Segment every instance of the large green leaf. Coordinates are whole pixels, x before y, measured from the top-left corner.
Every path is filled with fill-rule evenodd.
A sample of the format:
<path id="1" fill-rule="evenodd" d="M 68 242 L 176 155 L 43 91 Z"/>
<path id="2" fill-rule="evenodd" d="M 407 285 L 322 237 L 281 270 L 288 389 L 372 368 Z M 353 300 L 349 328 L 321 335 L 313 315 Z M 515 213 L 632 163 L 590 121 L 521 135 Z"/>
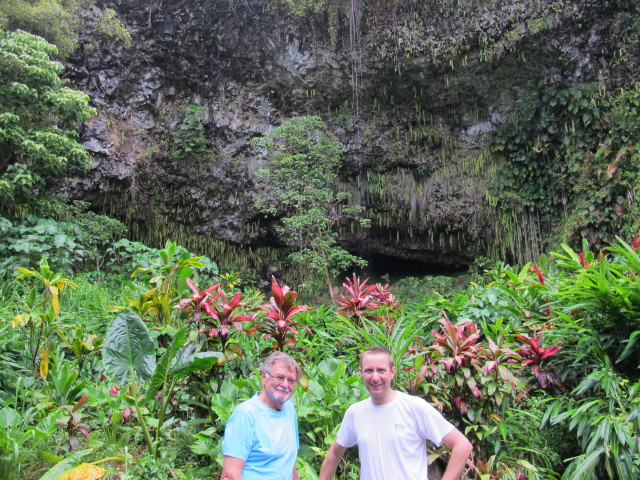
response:
<path id="1" fill-rule="evenodd" d="M 170 366 L 178 351 L 184 342 L 187 335 L 187 330 L 184 328 L 175 335 L 171 344 L 167 349 L 155 369 L 145 396 L 145 402 L 153 399 L 158 391 L 162 389 L 164 385 L 171 376 L 170 373 Z"/>
<path id="2" fill-rule="evenodd" d="M 183 350 L 179 356 L 175 364 L 171 370 L 170 374 L 179 378 L 193 371 L 206 370 L 210 368 L 219 361 L 219 359 L 223 357 L 223 353 L 219 352 L 206 352 L 190 353 L 186 350 Z"/>
<path id="3" fill-rule="evenodd" d="M 148 329 L 139 316 L 132 312 L 123 312 L 112 321 L 108 329 L 103 345 L 103 363 L 106 370 L 119 385 L 127 383 L 132 370 L 136 373 L 138 379 L 145 381 L 150 379 L 156 367 L 156 361 L 154 347 Z"/>

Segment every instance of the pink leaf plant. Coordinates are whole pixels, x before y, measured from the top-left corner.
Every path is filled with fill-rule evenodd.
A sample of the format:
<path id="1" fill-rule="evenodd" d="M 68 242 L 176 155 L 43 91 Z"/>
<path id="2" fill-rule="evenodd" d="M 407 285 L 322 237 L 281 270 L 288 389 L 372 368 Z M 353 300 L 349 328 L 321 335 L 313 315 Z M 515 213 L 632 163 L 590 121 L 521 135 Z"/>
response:
<path id="1" fill-rule="evenodd" d="M 337 302 L 339 306 L 338 309 L 346 317 L 357 321 L 358 318 L 363 317 L 372 319 L 376 318 L 371 314 L 371 310 L 377 309 L 380 304 L 379 296 L 375 295 L 376 285 L 367 285 L 368 278 L 360 282 L 360 278 L 353 274 L 353 278 L 346 278 L 343 288 L 347 291 L 347 295 L 342 294 L 340 298 Z"/>
<path id="2" fill-rule="evenodd" d="M 369 278 L 362 281 L 354 273 L 352 278 L 346 278 L 343 288 L 347 293 L 342 295 L 337 302 L 339 306 L 338 310 L 345 317 L 357 324 L 361 324 L 361 318 L 376 321 L 384 321 L 388 331 L 392 330 L 395 323 L 395 319 L 392 312 L 401 305 L 396 300 L 396 296 L 392 294 L 387 285 L 376 284 L 374 285 L 367 285 Z"/>
<path id="3" fill-rule="evenodd" d="M 185 309 L 185 311 L 189 313 L 188 321 L 193 321 L 197 323 L 201 321 L 203 313 L 207 313 L 207 303 L 212 293 L 219 288 L 220 284 L 213 285 L 204 290 L 200 291 L 192 280 L 189 277 L 186 281 L 188 286 L 193 293 L 189 298 L 180 300 L 178 304 L 173 308 L 178 309 Z"/>
<path id="4" fill-rule="evenodd" d="M 442 334 L 433 330 L 435 344 L 429 347 L 434 364 L 442 364 L 446 371 L 455 375 L 461 372 L 466 384 L 476 398 L 482 397 L 482 393 L 479 389 L 475 380 L 470 374 L 471 370 L 482 368 L 479 356 L 482 352 L 479 349 L 477 343 L 480 337 L 476 324 L 469 319 L 460 320 L 455 325 L 445 316 L 438 321 L 442 324 Z"/>
<path id="5" fill-rule="evenodd" d="M 298 342 L 295 337 L 299 333 L 296 327 L 301 327 L 307 330 L 311 334 L 312 332 L 310 328 L 293 320 L 293 317 L 297 314 L 304 311 L 308 311 L 308 306 L 304 305 L 295 305 L 297 292 L 293 291 L 286 285 L 280 287 L 274 277 L 272 277 L 272 295 L 269 303 L 261 305 L 258 312 L 254 317 L 256 324 L 248 333 L 259 332 L 263 334 L 265 338 L 273 338 L 275 341 L 274 345 L 278 350 L 282 351 L 285 345 L 294 345 Z"/>
<path id="6" fill-rule="evenodd" d="M 541 345 L 542 334 L 536 334 L 532 337 L 520 334 L 515 337 L 524 344 L 519 347 L 517 352 L 522 358 L 521 364 L 523 367 L 527 366 L 531 366 L 534 374 L 544 389 L 550 384 L 562 388 L 559 382 L 556 374 L 550 371 L 541 369 L 541 363 L 545 360 L 554 355 L 563 348 L 559 346 L 543 347 Z"/>
<path id="7" fill-rule="evenodd" d="M 200 291 L 191 279 L 187 279 L 187 284 L 193 293 L 191 297 L 182 300 L 173 308 L 182 309 L 189 313 L 188 321 L 193 322 L 200 326 L 199 333 L 204 334 L 211 338 L 216 338 L 220 341 L 223 352 L 225 352 L 231 336 L 235 331 L 243 331 L 242 322 L 253 320 L 253 316 L 242 312 L 247 303 L 242 302 L 242 292 L 235 293 L 230 300 L 219 283 Z"/>
<path id="8" fill-rule="evenodd" d="M 225 351 L 231 336 L 235 331 L 240 332 L 244 330 L 241 322 L 252 321 L 254 316 L 242 312 L 242 308 L 246 306 L 247 302 L 242 302 L 242 292 L 235 293 L 230 300 L 222 289 L 218 287 L 218 292 L 212 299 L 212 301 L 207 303 L 205 308 L 207 316 L 203 317 L 202 326 L 198 333 L 205 333 L 210 337 L 217 337 L 220 341 L 222 345 L 222 350 Z"/>

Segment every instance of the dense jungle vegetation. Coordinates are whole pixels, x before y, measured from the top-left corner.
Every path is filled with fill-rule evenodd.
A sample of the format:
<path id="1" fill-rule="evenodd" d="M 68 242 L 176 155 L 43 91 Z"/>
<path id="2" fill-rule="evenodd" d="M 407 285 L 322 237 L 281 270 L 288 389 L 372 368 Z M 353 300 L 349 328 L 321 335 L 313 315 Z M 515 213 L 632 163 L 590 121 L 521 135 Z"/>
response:
<path id="1" fill-rule="evenodd" d="M 327 137 L 314 144 L 304 134 L 321 125 L 315 116 L 298 119 L 258 141 L 271 163 L 263 174 L 274 187 L 260 198 L 267 213 L 275 203 L 290 207 L 282 228 L 292 252 L 291 263 L 310 264 L 305 291 L 285 278 L 272 279 L 269 291 L 261 290 L 255 271 L 220 268 L 218 261 L 170 241 L 158 249 L 130 239 L 122 222 L 90 211 L 88 204 L 56 196 L 54 182 L 90 167 L 90 158 L 78 140 L 78 126 L 96 113 L 86 95 L 63 85 L 61 57 L 74 49 L 77 1 L 0 1 L 0 386 L 0 479 L 75 479 L 146 480 L 218 478 L 221 467 L 220 446 L 225 424 L 235 406 L 261 386 L 255 369 L 266 353 L 281 349 L 297 359 L 305 371 L 294 397 L 301 432 L 298 470 L 302 479 L 314 479 L 348 405 L 368 395 L 357 373 L 357 353 L 373 344 L 390 349 L 399 368 L 394 387 L 426 398 L 469 437 L 476 448 L 463 477 L 469 480 L 640 479 L 640 249 L 637 206 L 640 91 L 630 84 L 610 95 L 596 86 L 531 87 L 531 96 L 523 100 L 520 115 L 537 121 L 511 124 L 494 134 L 492 148 L 510 159 L 489 198 L 521 212 L 534 204 L 548 225 L 558 220 L 576 241 L 549 251 L 529 250 L 531 260 L 514 266 L 497 259 L 481 258 L 465 275 L 371 280 L 345 269 L 362 264 L 337 246 L 334 226 L 345 215 L 366 223 L 361 210 L 338 208 L 348 197 L 320 183 L 316 197 L 286 188 L 295 168 L 305 168 L 311 182 L 321 182 L 307 166 L 313 154 L 335 169 L 338 148 Z M 195 107 L 174 136 L 174 155 L 198 155 L 208 148 Z M 131 41 L 109 9 L 94 27 L 105 41 Z M 352 451 L 341 463 L 337 474 L 342 480 L 358 478 L 358 460 Z M 432 450 L 433 471 L 446 461 L 447 451 Z M 584 207 L 558 217 L 569 202 Z M 290 144 L 278 144 L 280 132 L 288 132 Z M 314 233 L 301 239 L 300 225 Z M 332 300 L 334 283 L 343 286 Z M 308 9 L 316 3 L 298 2 Z"/>

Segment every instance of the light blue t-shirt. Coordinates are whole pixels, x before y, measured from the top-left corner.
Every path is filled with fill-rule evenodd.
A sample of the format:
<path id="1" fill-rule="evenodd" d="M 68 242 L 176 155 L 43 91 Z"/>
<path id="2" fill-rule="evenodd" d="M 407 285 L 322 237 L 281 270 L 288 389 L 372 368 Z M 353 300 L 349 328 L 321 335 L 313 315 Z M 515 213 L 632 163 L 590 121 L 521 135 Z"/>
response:
<path id="1" fill-rule="evenodd" d="M 223 455 L 245 460 L 245 464 L 242 473 L 242 480 L 291 480 L 299 446 L 297 418 L 294 406 L 289 400 L 285 402 L 282 411 L 272 410 L 259 399 L 259 391 L 250 399 L 242 403 L 235 409 L 226 425 L 222 449 Z"/>

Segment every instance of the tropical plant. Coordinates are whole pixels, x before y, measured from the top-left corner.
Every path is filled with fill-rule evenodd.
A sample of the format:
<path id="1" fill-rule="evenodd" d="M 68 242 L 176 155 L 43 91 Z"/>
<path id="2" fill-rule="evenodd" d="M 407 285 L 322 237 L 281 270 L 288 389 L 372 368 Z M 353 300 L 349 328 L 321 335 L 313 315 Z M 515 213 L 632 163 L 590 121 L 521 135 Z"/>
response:
<path id="1" fill-rule="evenodd" d="M 69 167 L 87 167 L 89 159 L 87 151 L 76 139 L 78 126 L 96 113 L 89 105 L 89 97 L 85 94 L 62 86 L 60 75 L 63 65 L 50 59 L 57 53 L 57 48 L 41 38 L 23 31 L 7 32 L 0 30 L 0 150 L 2 160 L 0 164 L 0 185 L 1 213 L 14 214 L 30 210 L 35 211 L 52 190 L 46 187 L 53 178 L 69 175 Z"/>
<path id="2" fill-rule="evenodd" d="M 27 328 L 29 333 L 28 342 L 31 362 L 35 376 L 38 372 L 37 363 L 38 355 L 40 355 L 39 370 L 41 378 L 46 378 L 48 370 L 49 346 L 46 341 L 54 331 L 59 320 L 60 308 L 60 295 L 66 287 L 77 288 L 76 284 L 69 279 L 62 277 L 62 274 L 51 271 L 46 258 L 42 256 L 39 271 L 18 267 L 19 272 L 18 279 L 33 278 L 39 284 L 31 289 L 23 306 L 23 312 L 16 315 L 11 323 L 14 328 L 19 326 Z"/>
<path id="3" fill-rule="evenodd" d="M 84 365 L 99 353 L 104 339 L 94 333 L 86 333 L 86 328 L 82 325 L 61 325 L 56 329 L 61 342 L 60 347 L 71 351 L 78 362 L 78 369 L 79 375 L 83 373 Z"/>
<path id="4" fill-rule="evenodd" d="M 107 332 L 103 347 L 103 355 L 104 367 L 112 378 L 120 385 L 128 384 L 127 395 L 135 407 L 135 411 L 150 454 L 157 457 L 160 455 L 159 445 L 166 412 L 179 380 L 192 371 L 209 369 L 223 354 L 216 352 L 193 353 L 184 342 L 187 336 L 186 327 L 174 333 L 172 342 L 166 349 L 160 360 L 156 360 L 155 349 L 148 329 L 140 317 L 131 312 L 124 312 L 115 317 Z M 156 417 L 146 417 L 145 412 L 157 399 L 159 403 Z M 156 436 L 152 440 L 149 423 L 155 428 Z M 149 382 L 144 392 L 139 382 Z"/>
<path id="5" fill-rule="evenodd" d="M 0 28 L 13 31 L 19 29 L 44 38 L 49 42 L 56 45 L 62 56 L 70 55 L 78 45 L 78 30 L 80 26 L 79 18 L 76 12 L 82 4 L 82 0 L 41 0 L 34 2 L 26 0 L 1 0 L 0 5 Z"/>
<path id="6" fill-rule="evenodd" d="M 521 365 L 524 367 L 531 366 L 533 373 L 543 389 L 551 385 L 555 386 L 562 389 L 563 388 L 559 381 L 559 376 L 555 373 L 551 371 L 541 369 L 541 365 L 542 361 L 554 355 L 564 347 L 557 346 L 542 347 L 541 342 L 543 334 L 539 333 L 531 337 L 519 334 L 515 336 L 524 344 L 518 348 L 517 352 L 522 358 Z"/>
<path id="7" fill-rule="evenodd" d="M 51 219 L 45 219 L 31 215 L 27 215 L 19 221 L 13 222 L 0 216 L 0 231 L 2 235 L 0 241 L 0 275 L 13 274 L 17 267 L 35 268 L 44 255 L 51 267 L 71 273 L 76 266 L 81 264 L 85 258 L 85 249 L 81 243 L 82 231 L 77 225 L 69 222 L 61 222 Z"/>
<path id="8" fill-rule="evenodd" d="M 323 275 L 330 295 L 333 300 L 332 278 L 352 266 L 364 266 L 366 262 L 346 251 L 338 242 L 338 228 L 347 222 L 354 222 L 365 228 L 371 223 L 362 216 L 362 208 L 351 207 L 346 204 L 349 195 L 344 192 L 335 193 L 334 189 L 340 164 L 342 146 L 328 135 L 323 121 L 317 115 L 290 119 L 252 143 L 264 152 L 264 166 L 257 172 L 260 183 L 261 192 L 257 200 L 257 206 L 262 212 L 282 219 L 276 230 L 292 252 L 290 258 L 296 263 L 308 266 L 313 272 Z"/>
<path id="9" fill-rule="evenodd" d="M 311 329 L 307 326 L 294 321 L 293 317 L 301 312 L 309 310 L 307 305 L 295 305 L 297 292 L 293 291 L 287 286 L 280 287 L 273 276 L 271 288 L 273 294 L 270 298 L 270 303 L 261 305 L 257 314 L 254 316 L 255 324 L 247 333 L 259 332 L 263 334 L 264 338 L 272 338 L 274 341 L 271 348 L 283 352 L 285 345 L 293 346 L 297 343 L 296 337 L 299 333 L 296 327 L 301 327 L 311 334 Z"/>
<path id="10" fill-rule="evenodd" d="M 340 298 L 337 302 L 338 306 L 338 311 L 348 318 L 352 318 L 357 324 L 360 317 L 369 318 L 376 318 L 374 313 L 380 304 L 377 297 L 374 293 L 376 289 L 376 285 L 367 285 L 368 278 L 363 281 L 354 273 L 352 278 L 347 277 L 343 286 L 347 294 L 341 294 Z"/>
<path id="11" fill-rule="evenodd" d="M 313 471 L 319 471 L 323 459 L 328 448 L 333 442 L 344 413 L 348 406 L 364 398 L 367 392 L 360 377 L 354 373 L 343 360 L 329 357 L 305 366 L 305 388 L 297 388 L 295 395 L 296 408 L 301 436 L 301 450 L 299 456 L 309 464 L 315 467 Z M 348 469 L 347 461 L 339 470 Z M 351 459 L 353 454 L 344 456 Z"/>
<path id="12" fill-rule="evenodd" d="M 479 449 L 483 450 L 491 444 L 490 437 L 496 433 L 506 410 L 525 395 L 526 387 L 516 376 L 512 362 L 519 357 L 501 337 L 495 342 L 490 339 L 484 344 L 474 322 L 469 319 L 463 319 L 454 324 L 445 316 L 440 320 L 442 333 L 433 331 L 434 343 L 426 349 L 425 367 L 425 377 L 428 381 L 427 386 L 433 391 L 429 392 L 432 401 L 446 410 L 446 416 L 454 421 Z"/>
<path id="13" fill-rule="evenodd" d="M 189 288 L 186 281 L 193 276 L 195 270 L 204 266 L 201 257 L 194 256 L 183 248 L 179 249 L 175 242 L 167 241 L 164 249 L 157 252 L 159 257 L 149 265 L 137 268 L 131 275 L 132 278 L 140 276 L 145 282 L 155 286 L 149 290 L 142 289 L 139 297 L 129 302 L 130 306 L 135 309 L 141 317 L 151 318 L 156 325 L 161 326 L 171 324 L 171 311 L 175 297 L 180 295 Z"/>
<path id="14" fill-rule="evenodd" d="M 216 284 L 217 293 L 212 298 L 210 302 L 204 302 L 203 305 L 207 316 L 202 317 L 200 321 L 200 328 L 199 333 L 204 333 L 207 337 L 211 338 L 215 337 L 220 343 L 221 351 L 230 358 L 232 352 L 238 355 L 242 352 L 236 344 L 231 345 L 230 338 L 234 332 L 241 332 L 243 329 L 241 322 L 251 321 L 254 317 L 244 312 L 243 308 L 248 304 L 242 301 L 243 294 L 239 292 L 235 293 L 231 299 L 227 299 L 227 294 Z"/>
<path id="15" fill-rule="evenodd" d="M 90 203 L 76 200 L 67 206 L 61 206 L 62 211 L 56 216 L 60 220 L 66 220 L 76 226 L 80 232 L 77 241 L 83 248 L 82 266 L 89 270 L 100 271 L 106 261 L 109 247 L 116 241 L 124 237 L 126 233 L 126 227 L 121 221 L 104 215 L 99 215 L 89 210 Z M 80 259 L 75 259 L 78 264 Z"/>
<path id="16" fill-rule="evenodd" d="M 190 160 L 197 163 L 204 161 L 207 157 L 213 153 L 211 143 L 204 135 L 204 128 L 203 119 L 205 112 L 205 107 L 194 105 L 189 105 L 185 113 L 185 117 L 176 130 L 172 134 L 172 146 L 170 152 L 174 159 Z"/>
<path id="17" fill-rule="evenodd" d="M 103 477 L 107 471 L 96 465 L 106 462 L 124 462 L 126 458 L 118 456 L 107 457 L 88 463 L 83 461 L 84 457 L 91 455 L 94 451 L 93 447 L 88 449 L 74 451 L 64 458 L 58 460 L 56 464 L 44 473 L 38 480 L 73 480 L 77 479 L 88 480 L 96 480 Z"/>
<path id="18" fill-rule="evenodd" d="M 37 448 L 48 442 L 52 434 L 57 430 L 55 413 L 47 416 L 43 406 L 36 406 L 25 408 L 22 412 L 9 407 L 0 408 L 0 478 L 18 478 L 28 459 L 35 457 Z"/>

